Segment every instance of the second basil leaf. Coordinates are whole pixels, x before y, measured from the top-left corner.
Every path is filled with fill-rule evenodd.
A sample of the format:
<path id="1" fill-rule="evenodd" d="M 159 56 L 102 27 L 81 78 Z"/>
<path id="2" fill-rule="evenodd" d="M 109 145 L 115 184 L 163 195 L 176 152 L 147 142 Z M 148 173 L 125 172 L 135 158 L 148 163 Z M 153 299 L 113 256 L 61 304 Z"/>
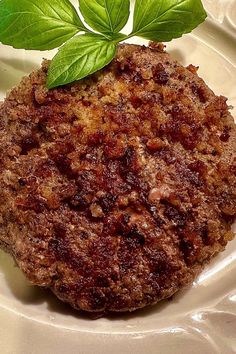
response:
<path id="1" fill-rule="evenodd" d="M 128 0 L 79 0 L 80 10 L 86 22 L 90 26 L 95 30 L 100 32 L 110 34 L 119 32 L 123 28 L 127 22 L 129 17 L 130 1 Z"/>
<path id="2" fill-rule="evenodd" d="M 150 40 L 163 42 L 173 40 L 171 39 L 180 37 L 184 34 L 190 32 L 198 25 L 205 20 L 206 16 L 201 0 L 136 0 L 135 2 L 133 34 L 144 38 Z"/>
<path id="3" fill-rule="evenodd" d="M 75 9 L 72 5 L 69 0 L 29 0 L 0 0 L 0 41 L 4 44 L 10 45 L 16 48 L 47 50 L 55 48 L 61 45 L 70 38 L 80 31 L 84 31 L 84 26 Z"/>
<path id="4" fill-rule="evenodd" d="M 116 52 L 116 45 L 110 41 L 106 40 L 103 36 L 95 34 L 86 34 L 77 36 L 67 42 L 58 52 L 52 61 L 49 68 L 47 84 L 48 88 L 53 88 L 57 86 L 64 85 L 81 79 L 101 69 L 112 61 Z"/>

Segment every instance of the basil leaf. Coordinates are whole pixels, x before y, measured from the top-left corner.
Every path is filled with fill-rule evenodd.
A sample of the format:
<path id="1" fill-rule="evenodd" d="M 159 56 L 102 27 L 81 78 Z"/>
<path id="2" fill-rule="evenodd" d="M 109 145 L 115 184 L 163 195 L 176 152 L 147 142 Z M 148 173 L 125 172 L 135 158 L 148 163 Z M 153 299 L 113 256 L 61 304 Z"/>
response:
<path id="1" fill-rule="evenodd" d="M 79 0 L 80 10 L 87 24 L 95 30 L 104 33 L 116 33 L 120 31 L 124 27 L 128 20 L 130 12 L 129 13 L 130 5 L 130 0 Z"/>
<path id="2" fill-rule="evenodd" d="M 50 88 L 70 83 L 74 81 L 79 80 L 101 69 L 112 61 L 116 53 L 116 46 L 113 42 L 109 41 L 103 36 L 95 34 L 83 34 L 75 37 L 67 42 L 59 51 L 50 64 L 49 69 L 47 83 L 47 87 Z"/>
<path id="3" fill-rule="evenodd" d="M 10 45 L 17 48 L 44 50 L 49 50 L 58 47 L 81 30 L 83 30 L 84 26 L 75 9 L 72 5 L 69 0 L 0 0 L 0 42 Z"/>
<path id="4" fill-rule="evenodd" d="M 195 27 L 205 20 L 207 15 L 200 0 L 136 0 L 135 4 L 133 34 L 149 40 L 164 42 L 169 41 L 175 38 L 181 37 L 183 34 L 191 32 Z"/>

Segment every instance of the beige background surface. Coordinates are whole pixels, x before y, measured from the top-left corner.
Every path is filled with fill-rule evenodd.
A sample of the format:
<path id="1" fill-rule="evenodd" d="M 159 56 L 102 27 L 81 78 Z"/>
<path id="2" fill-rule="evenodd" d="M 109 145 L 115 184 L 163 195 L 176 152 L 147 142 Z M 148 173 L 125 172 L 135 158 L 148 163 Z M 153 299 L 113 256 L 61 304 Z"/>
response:
<path id="1" fill-rule="evenodd" d="M 81 317 L 77 313 L 61 303 L 50 293 L 30 286 L 9 256 L 0 251 L 0 353 L 5 354 L 60 354 L 65 353 L 76 354 L 121 354 L 157 354 L 178 353 L 231 354 L 236 352 L 236 283 L 235 279 L 236 265 L 236 239 L 228 245 L 225 252 L 220 255 L 209 265 L 192 286 L 175 296 L 173 301 L 163 302 L 152 308 L 129 315 L 125 315 L 114 318 L 104 318 L 94 321 Z M 168 44 L 168 50 L 185 65 L 191 63 L 200 66 L 200 74 L 215 92 L 229 97 L 230 104 L 236 107 L 236 1 L 217 0 L 206 0 L 206 7 L 211 12 L 213 21 L 209 20 L 191 34 Z M 6 91 L 19 82 L 20 78 L 39 65 L 42 58 L 42 52 L 24 52 L 0 45 L 0 98 L 4 98 Z M 51 53 L 43 53 L 44 57 L 50 57 Z M 236 117 L 236 108 L 232 111 Z"/>

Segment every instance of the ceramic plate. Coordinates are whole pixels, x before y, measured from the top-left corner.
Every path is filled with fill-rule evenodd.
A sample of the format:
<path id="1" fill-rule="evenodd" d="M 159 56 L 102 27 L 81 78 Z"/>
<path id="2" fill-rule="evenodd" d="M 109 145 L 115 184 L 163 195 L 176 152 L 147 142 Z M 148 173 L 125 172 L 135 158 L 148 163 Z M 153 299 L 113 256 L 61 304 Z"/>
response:
<path id="1" fill-rule="evenodd" d="M 157 306 L 128 315 L 93 320 L 83 317 L 59 301 L 49 292 L 30 286 L 9 256 L 0 251 L 0 351 L 4 354 L 66 354 L 101 354 L 108 353 L 119 354 L 194 353 L 214 354 L 218 353 L 229 354 L 236 352 L 236 238 L 201 274 L 193 285 L 177 294 L 172 300 L 161 302 Z M 199 74 L 216 93 L 229 97 L 229 104 L 236 107 L 236 1 L 222 0 L 218 1 L 206 0 L 206 7 L 211 14 L 210 18 L 193 33 L 167 45 L 168 51 L 184 65 L 193 64 L 200 67 Z M 0 45 L 0 100 L 4 97 L 7 91 L 19 81 L 23 75 L 27 74 L 39 65 L 43 56 L 49 58 L 53 53 L 25 52 Z M 231 110 L 236 118 L 236 108 Z M 139 39 L 134 43 L 141 43 Z"/>

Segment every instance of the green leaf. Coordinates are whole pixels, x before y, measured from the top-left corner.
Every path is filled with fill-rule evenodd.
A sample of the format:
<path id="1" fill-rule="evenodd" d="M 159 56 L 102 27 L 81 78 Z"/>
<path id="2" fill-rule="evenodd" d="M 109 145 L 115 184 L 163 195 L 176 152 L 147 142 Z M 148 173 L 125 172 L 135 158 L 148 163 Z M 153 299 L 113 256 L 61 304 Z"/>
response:
<path id="1" fill-rule="evenodd" d="M 202 4 L 200 0 L 136 0 L 135 4 L 133 34 L 149 40 L 164 42 L 180 37 L 184 34 L 190 32 L 202 22 L 204 21 L 207 16 Z"/>
<path id="2" fill-rule="evenodd" d="M 76 11 L 69 0 L 0 0 L 0 42 L 18 48 L 44 50 L 49 50 L 58 47 L 77 33 L 85 28 Z"/>
<path id="3" fill-rule="evenodd" d="M 87 24 L 93 28 L 93 29 L 102 33 L 116 33 L 120 31 L 124 27 L 128 20 L 130 12 L 129 13 L 130 5 L 130 0 L 79 0 L 80 10 Z"/>
<path id="4" fill-rule="evenodd" d="M 47 87 L 50 88 L 70 83 L 74 81 L 79 80 L 101 69 L 112 61 L 116 53 L 116 45 L 102 36 L 95 34 L 83 34 L 75 37 L 67 42 L 59 51 L 52 61 L 49 68 L 47 83 Z"/>
<path id="5" fill-rule="evenodd" d="M 115 33 L 111 35 L 109 39 L 110 40 L 114 42 L 114 43 L 118 43 L 123 41 L 127 39 L 128 36 L 122 33 Z"/>

